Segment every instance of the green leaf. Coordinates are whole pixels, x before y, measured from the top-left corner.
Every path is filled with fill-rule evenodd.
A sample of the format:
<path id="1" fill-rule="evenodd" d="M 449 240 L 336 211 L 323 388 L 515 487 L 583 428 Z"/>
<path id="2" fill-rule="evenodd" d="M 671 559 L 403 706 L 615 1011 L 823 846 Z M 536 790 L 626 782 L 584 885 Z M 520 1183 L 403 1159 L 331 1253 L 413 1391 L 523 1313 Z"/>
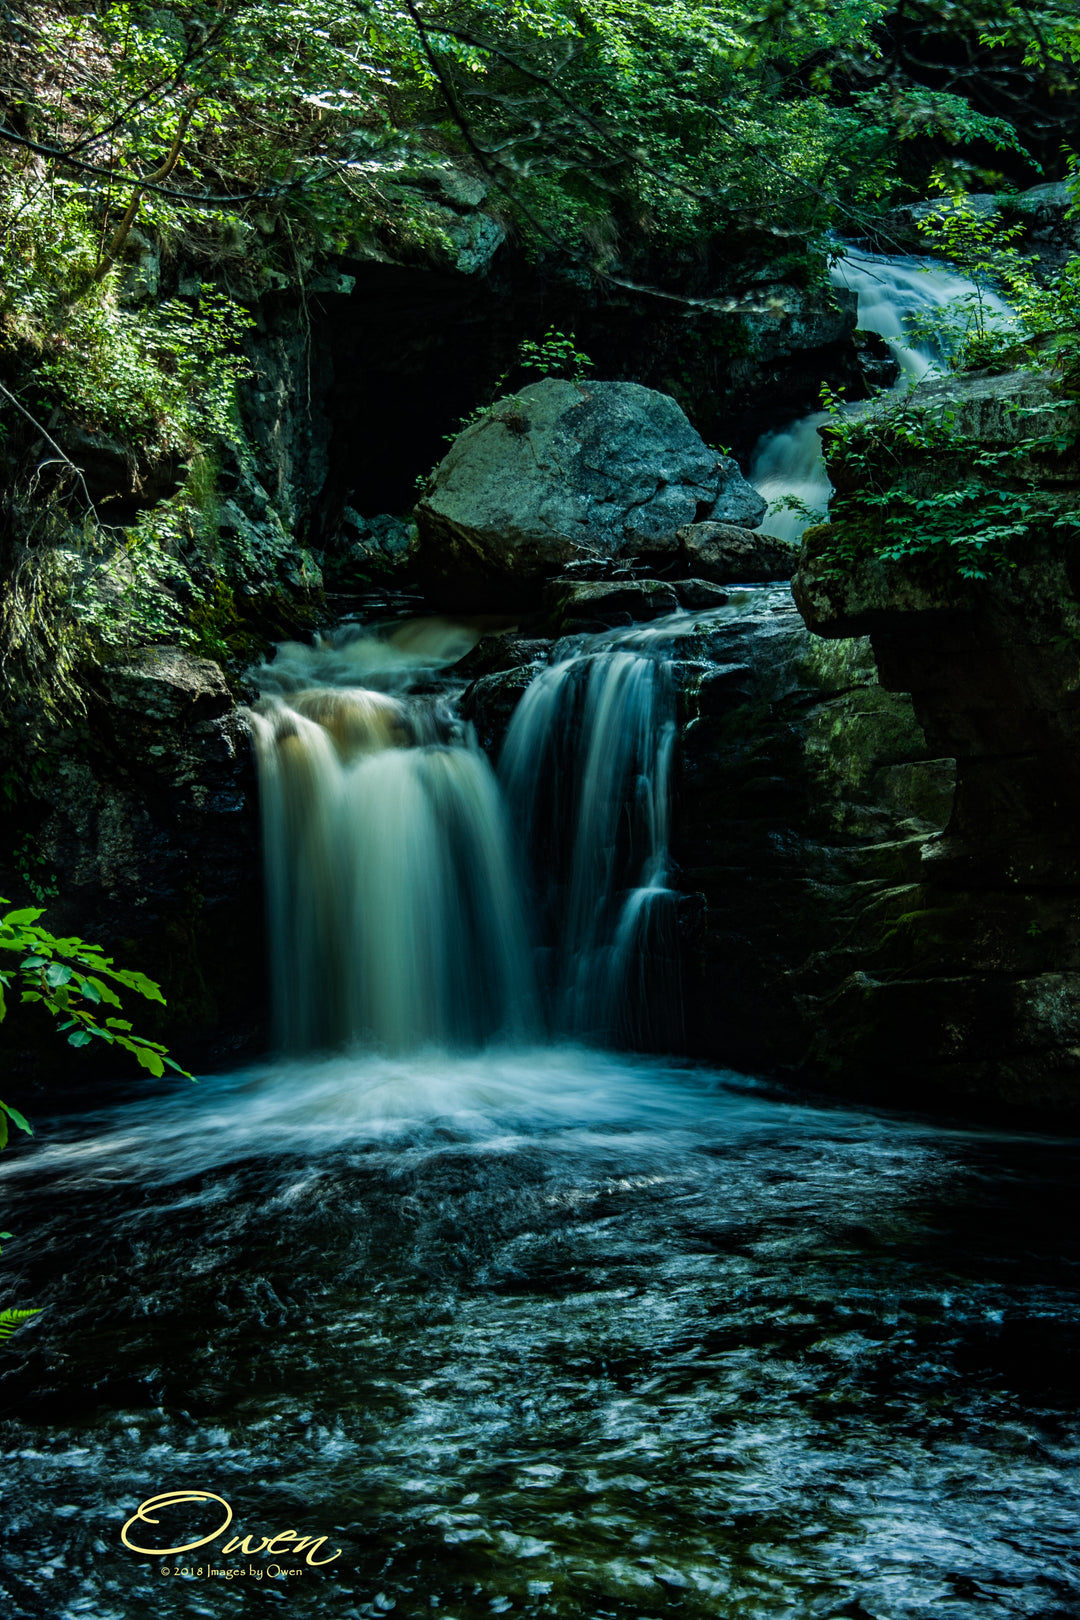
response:
<path id="1" fill-rule="evenodd" d="M 96 977 L 88 977 L 84 982 L 84 992 L 89 1000 L 94 1000 L 99 1003 L 104 1002 L 117 1008 L 121 1007 L 120 999 L 112 988 Z M 90 993 L 91 987 L 94 994 Z"/>
<path id="2" fill-rule="evenodd" d="M 90 1032 L 86 1028 L 81 1028 L 68 1035 L 68 1044 L 74 1047 L 82 1047 L 90 1044 L 92 1039 Z"/>
<path id="3" fill-rule="evenodd" d="M 149 1071 L 154 1077 L 161 1077 L 164 1073 L 164 1061 L 159 1053 L 137 1042 L 120 1037 L 118 1042 L 133 1053 L 140 1065 Z"/>
<path id="4" fill-rule="evenodd" d="M 13 1122 L 17 1127 L 30 1136 L 34 1135 L 32 1128 L 21 1113 L 12 1106 L 0 1101 L 0 1108 Z"/>
<path id="5" fill-rule="evenodd" d="M 47 983 L 54 988 L 66 985 L 72 979 L 74 969 L 62 963 L 52 962 L 45 971 L 45 978 Z"/>

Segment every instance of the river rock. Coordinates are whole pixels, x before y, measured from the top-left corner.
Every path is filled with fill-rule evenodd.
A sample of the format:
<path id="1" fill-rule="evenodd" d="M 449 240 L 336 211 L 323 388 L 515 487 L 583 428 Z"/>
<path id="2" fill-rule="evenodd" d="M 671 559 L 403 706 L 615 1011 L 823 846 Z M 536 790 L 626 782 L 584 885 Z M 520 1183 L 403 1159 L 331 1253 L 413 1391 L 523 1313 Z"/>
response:
<path id="1" fill-rule="evenodd" d="M 689 525 L 679 530 L 677 536 L 680 555 L 692 569 L 697 579 L 715 584 L 770 581 L 790 578 L 795 570 L 799 553 L 798 546 L 772 535 L 752 532 L 731 524 L 708 521 Z"/>
<path id="2" fill-rule="evenodd" d="M 190 716 L 207 717 L 223 713 L 232 706 L 233 701 L 221 667 L 211 660 L 195 656 L 178 647 L 154 646 L 134 651 L 124 662 L 106 669 L 104 679 L 113 707 L 138 717 L 141 723 L 185 722 Z"/>
<path id="3" fill-rule="evenodd" d="M 675 549 L 678 529 L 713 516 L 750 529 L 760 522 L 767 506 L 730 459 L 707 447 L 673 398 L 629 382 L 577 384 L 548 377 L 495 404 L 457 438 L 416 510 L 425 564 L 436 589 L 462 596 L 526 599 L 537 594 L 543 579 L 584 558 L 600 563 L 641 548 Z"/>
<path id="4" fill-rule="evenodd" d="M 649 620 L 677 611 L 679 602 L 675 589 L 669 584 L 655 580 L 583 581 L 556 579 L 549 588 L 554 618 L 562 634 L 584 629 L 601 629 L 630 621 Z"/>
<path id="5" fill-rule="evenodd" d="M 673 588 L 682 607 L 693 610 L 704 610 L 725 605 L 728 600 L 728 594 L 711 582 L 697 577 L 674 582 Z"/>

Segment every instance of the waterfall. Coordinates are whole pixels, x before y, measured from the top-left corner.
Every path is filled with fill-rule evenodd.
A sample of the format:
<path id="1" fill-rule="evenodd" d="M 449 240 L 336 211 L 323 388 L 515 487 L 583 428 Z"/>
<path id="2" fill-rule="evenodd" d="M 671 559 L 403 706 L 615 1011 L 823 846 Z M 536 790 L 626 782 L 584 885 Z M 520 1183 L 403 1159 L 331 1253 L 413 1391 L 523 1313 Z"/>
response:
<path id="1" fill-rule="evenodd" d="M 385 637 L 354 633 L 321 641 L 314 649 L 286 646 L 262 673 L 263 696 L 252 714 L 262 798 L 275 1028 L 281 1047 L 298 1052 L 361 1041 L 392 1052 L 429 1044 L 453 1047 L 524 1035 L 533 1024 L 532 965 L 503 801 L 492 769 L 442 694 L 422 691 L 429 678 L 463 651 L 461 628 L 430 620 Z M 371 686 L 314 684 L 364 677 Z"/>
<path id="2" fill-rule="evenodd" d="M 500 761 L 500 774 L 534 874 L 536 915 L 544 944 L 541 972 L 553 1028 L 580 1037 L 645 1046 L 663 1036 L 676 1005 L 670 932 L 675 897 L 668 878 L 669 777 L 676 730 L 672 664 L 661 655 L 663 630 L 655 627 L 588 641 L 583 648 L 543 671 L 531 684 L 513 716 Z"/>
<path id="3" fill-rule="evenodd" d="M 417 621 L 388 632 L 345 630 L 308 648 L 286 643 L 260 672 L 262 695 L 251 713 L 260 775 L 276 1034 L 285 1051 L 301 1052 L 360 1043 L 393 1053 L 428 1045 L 455 1049 L 535 1038 L 543 1022 L 552 1035 L 639 1046 L 665 1043 L 678 1001 L 672 928 L 675 896 L 669 881 L 669 779 L 676 730 L 674 683 L 664 644 L 690 617 L 680 614 L 651 626 L 594 637 L 535 677 L 514 714 L 497 778 L 456 712 L 452 666 L 477 635 L 445 621 Z"/>
<path id="4" fill-rule="evenodd" d="M 674 679 L 668 644 L 694 617 L 680 613 L 651 625 L 579 639 L 531 682 L 509 724 L 497 778 L 454 706 L 465 684 L 453 668 L 479 639 L 479 631 L 455 620 L 423 619 L 380 629 L 348 627 L 307 647 L 286 643 L 259 673 L 261 696 L 252 713 L 262 793 L 275 1026 L 281 1047 L 296 1053 L 363 1043 L 391 1054 L 426 1046 L 457 1049 L 534 1039 L 540 1033 L 639 1048 L 678 1045 L 678 982 L 669 845 L 669 784 L 676 732 Z M 834 268 L 834 281 L 858 288 L 861 326 L 882 333 L 902 363 L 905 386 L 936 362 L 930 347 L 912 340 L 917 312 L 965 294 L 969 285 L 952 272 L 852 251 Z M 767 499 L 794 493 L 811 513 L 825 514 L 829 492 L 814 414 L 759 442 L 751 474 Z M 792 512 L 773 521 L 782 534 L 800 533 L 807 517 Z"/>
<path id="5" fill-rule="evenodd" d="M 903 391 L 948 361 L 941 342 L 919 331 L 919 317 L 977 296 L 971 281 L 930 259 L 876 255 L 851 247 L 831 270 L 832 285 L 856 290 L 858 297 L 858 329 L 883 337 L 901 367 L 894 391 Z M 786 428 L 762 435 L 751 456 L 750 480 L 771 505 L 791 499 L 799 505 L 771 510 L 766 522 L 770 531 L 786 539 L 798 539 L 808 524 L 825 520 L 831 492 L 818 430 L 828 419 L 828 413 L 820 411 L 802 417 Z M 985 316 L 992 323 L 1009 321 L 1009 307 L 994 293 L 980 292 Z"/>

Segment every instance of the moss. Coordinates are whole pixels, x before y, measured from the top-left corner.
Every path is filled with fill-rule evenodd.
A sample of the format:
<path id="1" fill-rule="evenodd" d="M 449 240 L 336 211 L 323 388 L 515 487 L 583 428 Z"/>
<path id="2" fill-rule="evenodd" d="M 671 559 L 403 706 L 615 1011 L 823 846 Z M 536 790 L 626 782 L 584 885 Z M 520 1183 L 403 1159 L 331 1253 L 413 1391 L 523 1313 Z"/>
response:
<path id="1" fill-rule="evenodd" d="M 1038 893 L 1000 894 L 980 897 L 980 910 L 974 915 L 971 895 L 960 893 L 950 902 L 902 912 L 883 933 L 882 942 L 897 963 L 924 973 L 1003 972 L 1027 976 L 1070 967 L 1074 953 L 1069 936 L 1073 926 L 1062 901 Z"/>
<path id="2" fill-rule="evenodd" d="M 228 673 L 236 674 L 268 654 L 274 642 L 291 638 L 299 631 L 311 630 L 317 621 L 320 597 L 314 592 L 305 599 L 279 588 L 253 596 L 237 595 L 225 579 L 216 579 L 206 596 L 190 610 L 188 621 L 195 638 L 194 647 L 197 652 L 222 664 Z"/>

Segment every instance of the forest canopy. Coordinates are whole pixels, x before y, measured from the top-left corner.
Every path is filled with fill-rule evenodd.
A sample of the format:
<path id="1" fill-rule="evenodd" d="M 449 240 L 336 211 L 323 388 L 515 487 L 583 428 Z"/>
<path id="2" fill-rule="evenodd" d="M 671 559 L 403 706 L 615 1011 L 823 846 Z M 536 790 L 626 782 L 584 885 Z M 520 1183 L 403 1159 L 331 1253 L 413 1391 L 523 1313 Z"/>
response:
<path id="1" fill-rule="evenodd" d="M 83 211 L 89 236 L 75 255 L 83 281 L 105 275 L 135 214 L 165 232 L 220 235 L 261 213 L 286 213 L 325 251 L 345 252 L 364 227 L 402 236 L 424 231 L 393 189 L 417 162 L 436 153 L 465 159 L 490 182 L 509 217 L 539 242 L 602 266 L 618 255 L 620 233 L 633 226 L 677 239 L 744 218 L 800 233 L 855 221 L 877 202 L 920 192 L 931 169 L 944 165 L 967 190 L 1060 171 L 1072 116 L 1080 30 L 1072 5 L 889 4 L 889 0 L 772 0 L 763 7 L 636 0 L 528 0 L 524 3 L 452 4 L 398 0 L 284 0 L 149 6 L 114 1 L 70 7 L 10 5 L 4 80 L 5 282 L 29 251 L 40 274 L 44 249 L 34 249 L 32 222 L 44 205 L 74 233 Z"/>
<path id="2" fill-rule="evenodd" d="M 483 206 L 472 224 L 544 272 L 668 300 L 681 315 L 701 285 L 732 311 L 754 280 L 821 281 L 836 235 L 864 235 L 891 206 L 938 192 L 1014 191 L 1072 170 L 1080 28 L 1071 0 L 766 0 L 759 5 L 621 0 L 195 0 L 173 5 L 5 0 L 0 85 L 0 564 L 11 583 L 0 604 L 0 684 L 56 711 L 81 707 L 79 667 L 131 639 L 188 638 L 216 657 L 236 627 L 231 580 L 222 574 L 214 514 L 224 444 L 237 483 L 253 476 L 237 399 L 248 368 L 242 349 L 260 297 L 276 288 L 306 289 L 327 263 L 455 267 L 454 208 Z M 109 435 L 139 488 L 129 510 L 101 505 L 71 444 L 86 433 Z M 173 269 L 150 287 L 131 268 L 141 251 Z M 283 536 L 292 521 L 274 510 L 267 519 Z"/>

